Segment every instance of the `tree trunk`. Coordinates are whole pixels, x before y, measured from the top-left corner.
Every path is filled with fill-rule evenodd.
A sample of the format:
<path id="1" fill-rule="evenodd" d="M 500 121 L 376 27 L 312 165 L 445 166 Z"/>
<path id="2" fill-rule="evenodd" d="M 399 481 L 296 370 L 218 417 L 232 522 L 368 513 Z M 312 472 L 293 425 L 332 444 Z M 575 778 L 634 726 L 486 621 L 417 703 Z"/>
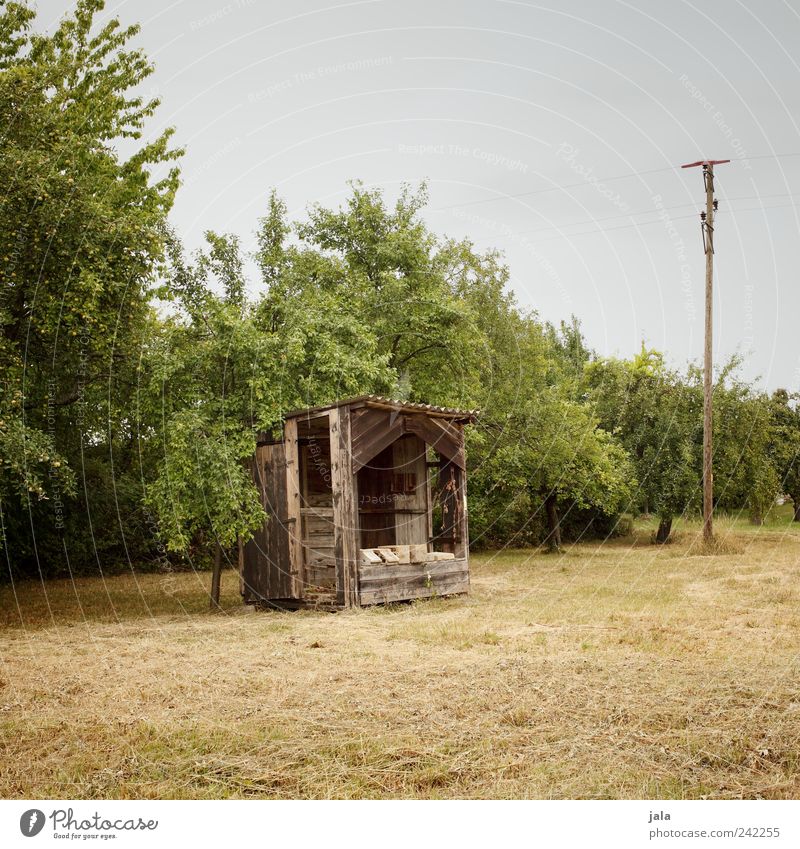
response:
<path id="1" fill-rule="evenodd" d="M 557 499 L 555 493 L 549 493 L 545 501 L 548 527 L 548 535 L 546 541 L 548 546 L 548 550 L 555 553 L 559 552 L 561 548 L 561 541 L 560 522 L 557 507 Z"/>
<path id="2" fill-rule="evenodd" d="M 800 497 L 793 497 L 794 513 L 794 522 L 800 522 Z"/>
<path id="3" fill-rule="evenodd" d="M 219 609 L 220 595 L 222 550 L 220 545 L 216 543 L 213 568 L 212 573 L 212 578 L 210 602 L 210 609 L 214 611 Z"/>
<path id="4" fill-rule="evenodd" d="M 671 516 L 662 516 L 656 533 L 655 542 L 658 544 L 665 544 L 669 539 L 673 520 Z"/>

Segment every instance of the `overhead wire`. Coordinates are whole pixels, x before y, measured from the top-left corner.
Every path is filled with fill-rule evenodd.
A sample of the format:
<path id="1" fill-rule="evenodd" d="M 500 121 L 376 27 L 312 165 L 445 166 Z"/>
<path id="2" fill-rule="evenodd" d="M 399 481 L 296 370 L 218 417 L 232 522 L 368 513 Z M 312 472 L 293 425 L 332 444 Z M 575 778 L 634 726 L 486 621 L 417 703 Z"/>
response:
<path id="1" fill-rule="evenodd" d="M 587 224 L 591 224 L 643 215 L 659 214 L 663 212 L 692 207 L 698 204 L 688 203 L 667 207 L 644 209 L 633 212 L 625 212 L 601 218 L 590 218 L 578 221 L 560 223 L 538 228 L 514 231 L 518 235 L 524 235 L 554 230 Z M 725 198 L 725 203 L 744 200 L 757 200 L 790 197 L 800 197 L 800 193 L 780 193 L 770 195 L 757 196 L 755 195 Z M 491 234 L 485 234 L 474 238 L 488 238 Z M 782 207 L 769 207 L 773 209 Z"/>
<path id="2" fill-rule="evenodd" d="M 571 238 L 585 235 L 600 234 L 617 230 L 635 228 L 656 224 L 665 224 L 665 219 L 661 216 L 651 220 L 638 221 L 602 228 L 603 227 L 571 233 L 559 233 L 551 238 L 541 239 L 536 242 L 545 242 Z M 737 208 L 720 209 L 717 214 L 728 212 L 746 212 L 776 209 L 794 209 L 798 208 L 796 204 L 781 204 L 777 205 L 762 205 L 737 209 Z M 526 235 L 529 231 L 504 231 L 491 234 L 486 234 L 474 238 L 476 242 L 491 239 L 496 240 Z M 697 213 L 678 216 L 670 216 L 666 222 L 683 220 L 697 217 Z M 575 226 L 579 224 L 592 223 L 588 220 L 583 222 L 574 222 L 570 225 L 559 225 L 563 227 Z M 549 230 L 558 230 L 559 226 L 555 226 L 534 232 L 545 232 Z M 650 210 L 648 214 L 658 214 L 663 210 Z M 682 207 L 664 208 L 664 212 L 669 209 Z M 625 216 L 616 216 L 613 218 L 619 218 Z"/>
<path id="3" fill-rule="evenodd" d="M 605 184 L 610 182 L 633 177 L 680 170 L 680 165 L 660 168 L 629 172 L 625 174 L 588 180 L 567 184 L 555 185 L 518 193 L 506 194 L 500 194 L 496 197 L 490 198 L 475 199 L 459 203 L 436 207 L 432 207 L 430 211 L 445 211 L 451 209 L 531 196 L 556 191 L 569 189 L 599 183 Z M 800 156 L 800 152 L 791 152 L 780 154 L 762 154 L 744 157 L 747 161 L 755 159 L 776 159 Z"/>

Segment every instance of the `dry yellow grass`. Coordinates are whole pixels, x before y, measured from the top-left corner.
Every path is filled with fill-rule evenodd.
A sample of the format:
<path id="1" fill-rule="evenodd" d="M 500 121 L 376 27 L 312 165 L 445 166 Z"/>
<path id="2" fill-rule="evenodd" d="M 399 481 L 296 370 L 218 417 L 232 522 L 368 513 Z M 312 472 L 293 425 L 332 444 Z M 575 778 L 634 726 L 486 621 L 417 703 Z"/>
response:
<path id="1" fill-rule="evenodd" d="M 340 614 L 248 612 L 239 604 L 235 574 L 223 574 L 224 615 L 205 613 L 208 575 L 118 577 L 23 585 L 0 588 L 0 797 L 677 797 L 798 797 L 800 793 L 800 608 L 800 536 L 783 530 L 742 531 L 721 527 L 733 553 L 696 557 L 696 531 L 684 529 L 677 543 L 658 550 L 639 540 L 575 546 L 560 557 L 520 550 L 474 557 L 472 595 Z"/>

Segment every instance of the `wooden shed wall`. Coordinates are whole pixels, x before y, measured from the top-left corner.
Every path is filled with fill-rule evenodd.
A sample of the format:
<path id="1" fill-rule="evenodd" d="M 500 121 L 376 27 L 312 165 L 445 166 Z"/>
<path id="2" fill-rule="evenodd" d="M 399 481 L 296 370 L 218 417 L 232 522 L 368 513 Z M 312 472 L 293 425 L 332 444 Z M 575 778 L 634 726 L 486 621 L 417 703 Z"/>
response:
<path id="1" fill-rule="evenodd" d="M 287 518 L 287 494 L 286 451 L 283 443 L 258 446 L 252 470 L 256 484 L 262 494 L 262 501 L 268 520 L 265 524 L 244 547 L 243 572 L 244 597 L 246 601 L 292 598 L 293 587 L 292 576 L 288 568 L 290 539 Z"/>

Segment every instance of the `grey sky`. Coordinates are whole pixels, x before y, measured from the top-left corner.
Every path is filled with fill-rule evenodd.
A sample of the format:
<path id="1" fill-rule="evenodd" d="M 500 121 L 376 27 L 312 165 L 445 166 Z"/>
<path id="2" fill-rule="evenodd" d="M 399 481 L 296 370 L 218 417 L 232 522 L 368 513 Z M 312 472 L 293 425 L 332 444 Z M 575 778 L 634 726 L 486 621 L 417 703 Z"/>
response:
<path id="1" fill-rule="evenodd" d="M 504 250 L 518 301 L 554 321 L 577 314 L 593 347 L 603 354 L 631 354 L 644 338 L 679 364 L 702 355 L 703 261 L 698 217 L 703 191 L 699 169 L 683 171 L 674 166 L 706 157 L 733 159 L 718 170 L 716 357 L 745 352 L 748 377 L 762 376 L 767 386 L 800 389 L 798 254 L 800 172 L 800 2 L 763 2 L 556 2 L 375 0 L 341 3 L 244 0 L 108 0 L 108 13 L 143 25 L 139 41 L 158 66 L 149 87 L 164 99 L 153 131 L 166 124 L 177 127 L 177 142 L 188 147 L 173 222 L 191 248 L 200 245 L 203 229 L 238 233 L 247 247 L 271 186 L 276 186 L 296 217 L 313 201 L 336 206 L 355 177 L 395 195 L 401 182 L 429 181 L 431 202 L 425 216 L 433 230 Z M 53 23 L 70 5 L 60 0 L 40 2 L 41 23 Z"/>

